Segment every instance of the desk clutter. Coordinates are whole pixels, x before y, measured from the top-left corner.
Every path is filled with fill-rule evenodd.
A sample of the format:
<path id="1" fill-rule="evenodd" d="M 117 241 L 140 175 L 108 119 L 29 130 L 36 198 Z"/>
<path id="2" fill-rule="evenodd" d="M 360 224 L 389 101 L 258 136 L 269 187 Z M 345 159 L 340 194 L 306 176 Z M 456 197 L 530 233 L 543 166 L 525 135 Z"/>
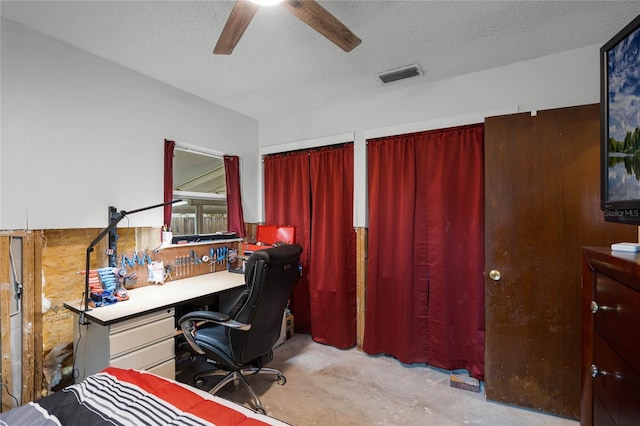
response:
<path id="1" fill-rule="evenodd" d="M 172 269 L 177 277 L 187 276 L 191 276 L 196 272 L 202 270 L 202 266 L 209 268 L 195 275 L 208 272 L 217 272 L 223 270 L 229 270 L 236 257 L 238 254 L 238 250 L 234 248 L 230 248 L 225 246 L 215 248 L 211 246 L 207 254 L 202 254 L 198 253 L 193 249 L 186 255 L 176 255 Z"/>
<path id="2" fill-rule="evenodd" d="M 118 257 L 118 265 L 114 266 L 89 270 L 89 304 L 93 307 L 101 307 L 128 300 L 128 290 L 149 285 L 160 285 L 167 281 L 192 277 L 209 273 L 235 269 L 238 255 L 238 241 L 190 245 L 176 245 L 153 250 L 125 252 Z M 81 271 L 77 273 L 85 275 L 86 271 Z"/>
<path id="3" fill-rule="evenodd" d="M 122 285 L 122 281 L 117 268 L 107 267 L 88 271 L 89 277 L 90 305 L 93 307 L 99 307 L 108 305 L 129 299 L 128 293 Z M 85 270 L 80 273 L 86 273 Z"/>

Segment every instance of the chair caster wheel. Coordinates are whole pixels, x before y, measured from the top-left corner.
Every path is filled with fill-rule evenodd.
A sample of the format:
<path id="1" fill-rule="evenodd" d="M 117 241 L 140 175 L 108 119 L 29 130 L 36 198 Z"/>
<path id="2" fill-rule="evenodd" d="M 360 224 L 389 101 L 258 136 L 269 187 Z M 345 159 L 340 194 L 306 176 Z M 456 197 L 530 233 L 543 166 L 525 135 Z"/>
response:
<path id="1" fill-rule="evenodd" d="M 196 379 L 195 384 L 197 388 L 202 388 L 202 387 L 204 384 L 204 380 L 200 378 L 198 379 Z"/>
<path id="2" fill-rule="evenodd" d="M 277 377 L 277 383 L 281 385 L 285 385 L 287 380 L 286 381 L 286 377 L 282 375 L 281 375 Z"/>

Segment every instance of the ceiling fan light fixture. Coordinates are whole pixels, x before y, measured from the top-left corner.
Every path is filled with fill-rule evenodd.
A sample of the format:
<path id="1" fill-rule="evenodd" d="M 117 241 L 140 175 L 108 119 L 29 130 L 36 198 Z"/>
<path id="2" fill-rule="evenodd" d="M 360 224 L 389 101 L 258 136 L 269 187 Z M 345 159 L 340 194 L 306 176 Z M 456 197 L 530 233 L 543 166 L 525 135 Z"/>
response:
<path id="1" fill-rule="evenodd" d="M 276 5 L 282 2 L 284 0 L 249 0 L 252 2 L 260 6 L 271 6 Z"/>
<path id="2" fill-rule="evenodd" d="M 267 2 L 275 4 L 279 3 L 289 12 L 343 50 L 349 52 L 360 44 L 361 40 L 333 15 L 314 0 L 236 0 L 215 47 L 212 53 L 228 55 L 232 53 L 250 22 L 256 14 L 261 5 Z"/>

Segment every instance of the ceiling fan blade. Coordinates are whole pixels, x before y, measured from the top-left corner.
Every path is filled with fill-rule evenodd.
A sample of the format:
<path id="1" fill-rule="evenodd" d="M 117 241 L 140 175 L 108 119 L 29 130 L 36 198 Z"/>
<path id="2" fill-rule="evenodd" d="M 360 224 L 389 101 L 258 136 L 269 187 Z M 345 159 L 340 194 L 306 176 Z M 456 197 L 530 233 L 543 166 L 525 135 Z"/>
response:
<path id="1" fill-rule="evenodd" d="M 336 18 L 314 0 L 285 0 L 282 4 L 288 11 L 314 29 L 346 52 L 349 52 L 360 44 L 361 40 Z"/>
<path id="2" fill-rule="evenodd" d="M 214 54 L 231 54 L 237 44 L 248 26 L 250 22 L 255 15 L 259 7 L 258 5 L 246 0 L 236 0 L 235 4 L 213 51 Z"/>

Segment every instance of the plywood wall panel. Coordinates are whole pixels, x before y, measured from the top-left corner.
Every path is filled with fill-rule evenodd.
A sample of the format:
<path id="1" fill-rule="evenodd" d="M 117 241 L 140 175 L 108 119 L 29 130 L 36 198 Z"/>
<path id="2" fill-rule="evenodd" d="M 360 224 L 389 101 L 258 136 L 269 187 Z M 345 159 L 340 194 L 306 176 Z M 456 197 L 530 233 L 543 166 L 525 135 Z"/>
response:
<path id="1" fill-rule="evenodd" d="M 259 224 L 257 223 L 245 223 L 245 241 L 255 243 L 256 241 L 257 228 Z"/>
<path id="2" fill-rule="evenodd" d="M 73 338 L 73 326 L 71 313 L 62 306 L 65 301 L 81 299 L 84 288 L 84 276 L 78 272 L 85 270 L 86 249 L 101 231 L 100 229 L 62 229 L 58 230 L 45 230 L 43 239 L 42 262 L 43 295 L 50 303 L 50 308 L 43 315 L 43 340 L 44 352 L 47 352 L 59 343 L 72 342 Z M 91 268 L 106 265 L 107 259 L 105 253 L 107 246 L 107 238 L 97 244 L 91 258 Z"/>

